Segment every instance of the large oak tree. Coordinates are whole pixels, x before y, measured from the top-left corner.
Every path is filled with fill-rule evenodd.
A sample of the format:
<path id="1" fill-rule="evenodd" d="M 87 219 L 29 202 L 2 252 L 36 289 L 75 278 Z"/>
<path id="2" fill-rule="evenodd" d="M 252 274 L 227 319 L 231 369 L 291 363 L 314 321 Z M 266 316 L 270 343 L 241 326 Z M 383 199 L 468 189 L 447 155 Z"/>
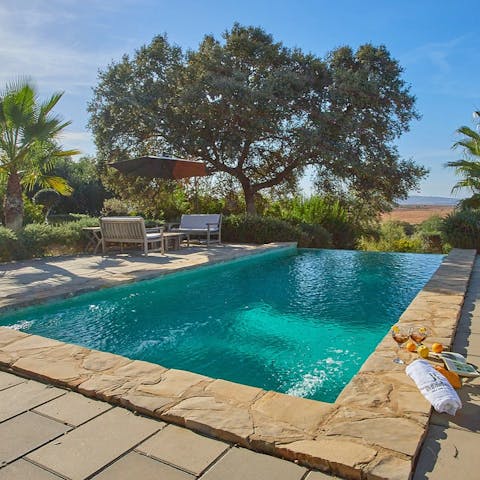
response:
<path id="1" fill-rule="evenodd" d="M 255 196 L 258 192 L 298 178 L 309 164 L 315 167 L 319 185 L 326 189 L 348 189 L 349 193 L 383 205 L 406 195 L 427 172 L 412 161 L 400 158 L 394 142 L 417 116 L 414 106 L 415 100 L 401 76 L 403 70 L 384 47 L 362 46 L 356 51 L 346 47 L 336 49 L 324 59 L 282 45 L 261 29 L 235 25 L 219 40 L 207 35 L 197 49 L 183 54 L 178 47 L 170 45 L 165 37 L 156 37 L 150 45 L 143 47 L 131 58 L 126 56 L 100 73 L 100 80 L 89 108 L 91 115 L 90 125 L 94 133 L 101 160 L 114 160 L 140 154 L 154 153 L 167 149 L 178 155 L 199 158 L 208 163 L 212 171 L 232 175 L 244 192 L 248 212 L 255 213 Z"/>

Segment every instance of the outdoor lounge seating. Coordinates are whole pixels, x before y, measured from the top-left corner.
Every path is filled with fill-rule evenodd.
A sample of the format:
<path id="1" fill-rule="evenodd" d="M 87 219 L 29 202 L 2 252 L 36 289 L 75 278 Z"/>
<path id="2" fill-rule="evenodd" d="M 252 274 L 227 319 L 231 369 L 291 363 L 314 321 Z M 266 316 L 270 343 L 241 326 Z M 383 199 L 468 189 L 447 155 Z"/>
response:
<path id="1" fill-rule="evenodd" d="M 141 244 L 145 255 L 147 256 L 149 251 L 157 251 L 164 252 L 163 233 L 161 230 L 154 233 L 147 233 L 143 217 L 104 217 L 100 219 L 100 225 L 102 237 L 102 252 L 105 253 L 107 248 L 107 243 L 118 243 L 122 245 L 126 243 Z"/>
<path id="2" fill-rule="evenodd" d="M 184 233 L 187 237 L 188 243 L 190 235 L 206 237 L 207 245 L 214 242 L 221 244 L 221 232 L 222 214 L 185 214 L 182 215 L 179 227 L 169 229 L 173 232 Z M 214 239 L 211 237 L 217 237 Z"/>

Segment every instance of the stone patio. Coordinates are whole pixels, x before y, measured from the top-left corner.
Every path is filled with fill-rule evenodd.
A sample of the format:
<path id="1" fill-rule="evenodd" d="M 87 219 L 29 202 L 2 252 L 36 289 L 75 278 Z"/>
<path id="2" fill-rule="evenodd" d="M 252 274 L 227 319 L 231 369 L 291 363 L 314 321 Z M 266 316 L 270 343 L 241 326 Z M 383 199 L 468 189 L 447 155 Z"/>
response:
<path id="1" fill-rule="evenodd" d="M 271 456 L 259 454 L 231 444 L 203 436 L 186 429 L 132 413 L 126 409 L 88 398 L 82 395 L 9 374 L 0 371 L 0 480 L 58 480 L 67 478 L 74 480 L 92 479 L 105 480 L 193 480 L 197 478 L 204 480 L 264 480 L 268 479 L 285 480 L 323 480 L 331 477 Z"/>
<path id="2" fill-rule="evenodd" d="M 2 328 L 0 332 L 0 364 L 4 369 L 33 378 L 44 380 L 170 423 L 174 423 L 208 436 L 295 461 L 307 468 L 313 468 L 351 479 L 409 478 L 419 449 L 426 434 L 430 416 L 430 407 L 404 372 L 404 367 L 392 362 L 397 353 L 389 336 L 382 341 L 334 404 L 312 401 L 214 379 L 191 373 L 162 367 Z M 454 250 L 401 317 L 400 322 L 422 324 L 431 328 L 434 335 L 429 340 L 451 345 L 475 258 L 475 251 Z M 64 450 L 56 450 L 51 443 L 28 456 L 28 462 L 40 462 L 37 452 L 42 452 L 43 466 L 69 478 L 88 478 L 101 468 L 98 463 L 113 461 L 104 458 L 77 477 L 56 462 L 63 463 Z M 118 281 L 129 281 L 165 271 L 165 263 L 156 261 L 146 273 L 135 261 L 129 265 L 121 264 L 122 274 L 114 267 L 107 273 L 101 268 L 102 281 L 120 276 Z M 229 465 L 244 465 L 237 455 L 258 456 L 250 451 L 231 449 L 200 478 L 236 478 L 233 473 L 226 475 Z M 119 444 L 119 448 L 129 452 L 121 461 L 132 462 L 132 469 L 150 468 L 144 451 L 135 451 L 140 439 L 134 446 Z M 84 431 L 80 428 L 55 434 L 64 436 L 68 451 L 76 449 L 75 438 L 81 439 Z M 211 248 L 207 261 L 200 251 L 197 264 L 224 260 L 224 256 L 215 257 Z M 84 276 L 93 280 L 86 285 L 78 284 L 80 290 L 99 285 L 94 274 Z M 20 418 L 21 401 L 12 412 L 6 409 L 7 418 Z M 31 381 L 10 385 L 5 389 L 31 388 Z M 199 474 L 198 467 L 183 468 L 183 475 Z M 99 478 L 118 478 L 107 467 Z M 9 276 L 10 285 L 19 279 L 13 267 Z M 46 290 L 40 282 L 29 296 Z M 12 305 L 18 292 L 11 289 L 8 301 Z M 55 394 L 41 403 L 61 402 Z M 400 352 L 407 362 L 416 357 L 406 352 Z M 108 426 L 109 410 L 99 415 Z M 318 471 L 305 477 L 309 479 L 323 478 Z M 302 469 L 299 478 L 304 479 L 307 471 L 304 467 L 288 464 Z M 27 415 L 50 415 L 44 411 L 33 411 Z M 278 478 L 270 476 L 245 476 L 237 478 Z M 148 448 L 155 450 L 154 442 L 146 442 Z M 270 461 L 283 462 L 272 457 L 264 457 Z M 120 470 L 119 461 L 110 466 Z M 174 269 L 173 263 L 167 262 L 170 272 Z M 23 298 L 27 302 L 39 301 L 31 298 Z M 77 426 L 67 421 L 69 428 Z M 9 375 L 7 382 L 15 382 Z"/>

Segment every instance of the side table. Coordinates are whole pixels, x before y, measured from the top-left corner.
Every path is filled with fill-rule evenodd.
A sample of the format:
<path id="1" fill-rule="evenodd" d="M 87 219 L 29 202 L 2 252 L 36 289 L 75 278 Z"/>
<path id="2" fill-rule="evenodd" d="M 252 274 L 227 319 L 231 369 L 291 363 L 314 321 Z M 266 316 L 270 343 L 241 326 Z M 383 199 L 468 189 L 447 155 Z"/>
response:
<path id="1" fill-rule="evenodd" d="M 81 229 L 86 233 L 88 242 L 85 248 L 85 252 L 88 252 L 89 249 L 92 248 L 93 254 L 96 254 L 102 242 L 101 229 L 100 227 L 85 227 Z"/>

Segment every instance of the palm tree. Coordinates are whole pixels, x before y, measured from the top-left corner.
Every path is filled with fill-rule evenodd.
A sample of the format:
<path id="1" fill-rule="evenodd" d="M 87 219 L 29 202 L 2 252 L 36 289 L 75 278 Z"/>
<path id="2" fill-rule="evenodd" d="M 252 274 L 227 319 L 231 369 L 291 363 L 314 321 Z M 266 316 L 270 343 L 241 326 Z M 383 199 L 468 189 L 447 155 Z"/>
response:
<path id="1" fill-rule="evenodd" d="M 463 147 L 465 158 L 459 160 L 448 162 L 446 166 L 455 168 L 456 174 L 464 177 L 452 187 L 452 193 L 460 189 L 466 188 L 473 192 L 472 196 L 461 201 L 462 208 L 480 208 L 480 134 L 474 130 L 466 126 L 462 126 L 456 132 L 465 136 L 459 141 L 454 143 L 453 148 Z M 475 111 L 473 117 L 480 117 L 480 111 Z"/>
<path id="2" fill-rule="evenodd" d="M 71 122 L 63 122 L 51 112 L 64 93 L 55 93 L 46 102 L 39 102 L 36 90 L 28 80 L 18 80 L 6 87 L 5 91 L 0 95 L 0 180 L 6 181 L 6 192 L 4 200 L 5 226 L 15 231 L 21 230 L 23 222 L 23 210 L 22 185 L 29 191 L 36 185 L 52 188 L 64 195 L 68 195 L 73 191 L 65 180 L 59 177 L 47 175 L 54 166 L 56 158 L 78 154 L 77 150 L 63 151 L 54 143 L 59 134 Z"/>

